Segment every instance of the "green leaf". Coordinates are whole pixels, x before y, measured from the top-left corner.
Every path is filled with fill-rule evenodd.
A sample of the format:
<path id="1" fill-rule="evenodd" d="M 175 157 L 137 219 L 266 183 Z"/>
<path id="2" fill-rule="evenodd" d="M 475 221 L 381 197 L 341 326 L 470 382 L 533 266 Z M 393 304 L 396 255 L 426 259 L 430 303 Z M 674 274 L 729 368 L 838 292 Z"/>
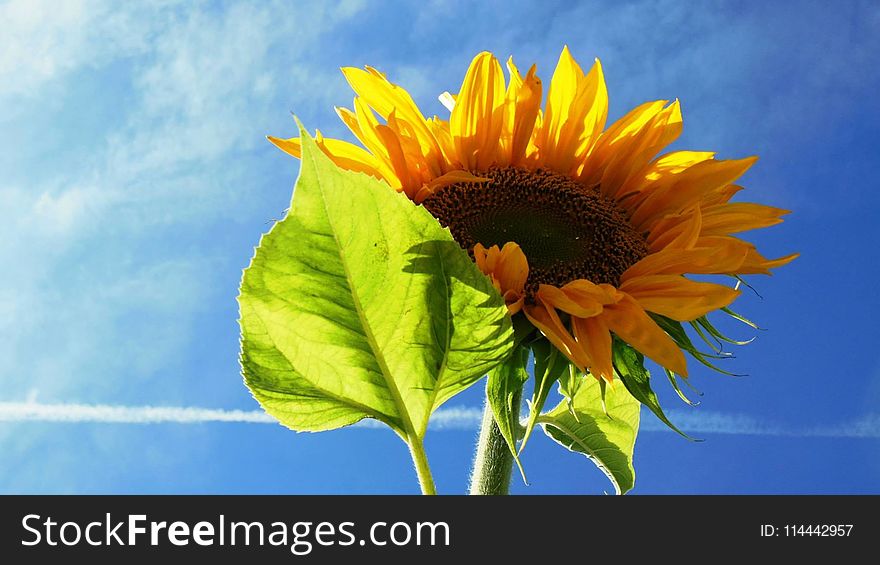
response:
<path id="1" fill-rule="evenodd" d="M 630 394 L 647 407 L 667 426 L 689 440 L 695 440 L 683 432 L 668 419 L 660 406 L 658 397 L 651 387 L 649 371 L 644 367 L 644 359 L 643 355 L 615 337 L 612 347 L 612 357 L 615 370 Z"/>
<path id="2" fill-rule="evenodd" d="M 534 367 L 535 383 L 532 398 L 528 403 L 530 411 L 523 438 L 519 448 L 520 454 L 524 450 L 552 387 L 569 368 L 569 360 L 554 347 L 547 339 L 539 339 L 530 344 L 534 357 Z"/>
<path id="3" fill-rule="evenodd" d="M 527 483 L 526 476 L 517 452 L 516 445 L 520 426 L 519 416 L 523 385 L 528 379 L 527 365 L 529 350 L 524 347 L 520 347 L 504 362 L 488 373 L 487 397 L 493 413 L 494 419 L 512 454 L 522 476 L 523 481 Z"/>
<path id="4" fill-rule="evenodd" d="M 611 481 L 617 494 L 624 494 L 633 488 L 635 479 L 633 464 L 633 451 L 639 425 L 640 404 L 624 387 L 610 387 L 605 396 L 605 403 L 608 413 L 603 412 L 600 383 L 591 378 L 581 385 L 572 401 L 572 414 L 565 400 L 548 413 L 541 415 L 538 420 L 547 435 L 568 449 L 586 455 L 606 474 Z"/>
<path id="5" fill-rule="evenodd" d="M 241 363 L 247 386 L 267 412 L 295 431 L 317 431 L 337 428 L 370 417 L 388 424 L 411 445 L 423 437 L 431 413 L 451 397 L 472 384 L 509 356 L 512 345 L 511 321 L 501 296 L 449 234 L 427 211 L 375 178 L 335 167 L 304 130 L 302 164 L 289 214 L 263 237 L 250 266 L 244 272 L 240 291 Z"/>

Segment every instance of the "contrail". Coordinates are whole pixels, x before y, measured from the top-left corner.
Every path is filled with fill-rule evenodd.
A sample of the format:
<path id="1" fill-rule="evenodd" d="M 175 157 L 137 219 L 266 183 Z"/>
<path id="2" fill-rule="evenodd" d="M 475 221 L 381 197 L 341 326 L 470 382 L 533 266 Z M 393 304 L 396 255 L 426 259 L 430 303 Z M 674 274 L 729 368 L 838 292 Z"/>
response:
<path id="1" fill-rule="evenodd" d="M 0 402 L 0 422 L 116 423 L 120 424 L 201 423 L 221 422 L 267 424 L 277 423 L 275 419 L 262 411 L 228 410 L 193 407 L 126 406 L 115 405 L 62 403 L 41 403 L 29 401 L 25 402 Z M 476 429 L 480 422 L 481 410 L 471 407 L 451 407 L 439 409 L 431 417 L 431 429 Z M 365 419 L 354 426 L 369 428 L 385 426 L 378 421 Z"/>
<path id="2" fill-rule="evenodd" d="M 802 431 L 790 430 L 781 426 L 760 421 L 750 416 L 739 414 L 727 414 L 709 411 L 700 411 L 690 412 L 678 410 L 669 410 L 667 414 L 670 420 L 683 430 L 690 433 L 699 434 L 724 434 L 770 436 L 803 436 L 808 434 Z M 641 431 L 669 431 L 668 427 L 657 419 L 652 417 L 643 411 L 641 422 Z"/>
<path id="3" fill-rule="evenodd" d="M 131 406 L 65 403 L 42 403 L 29 401 L 25 402 L 0 402 L 0 422 L 115 423 L 119 424 L 198 423 L 224 422 L 234 423 L 274 424 L 276 420 L 262 411 L 209 409 L 194 407 Z M 712 412 L 687 412 L 675 410 L 669 412 L 670 419 L 687 432 L 697 434 L 732 434 L 741 435 L 880 439 L 880 414 L 872 414 L 844 424 L 800 429 L 789 428 L 760 421 L 750 416 Z M 476 430 L 479 426 L 482 414 L 480 408 L 459 406 L 438 409 L 431 418 L 431 430 Z M 644 411 L 640 430 L 647 432 L 669 432 L 667 427 Z M 366 418 L 353 426 L 363 428 L 382 428 L 385 424 Z"/>
<path id="4" fill-rule="evenodd" d="M 89 422 L 137 424 L 170 423 L 232 422 L 245 423 L 271 423 L 276 421 L 263 411 L 224 410 L 189 407 L 168 407 L 99 405 L 61 403 L 53 404 L 30 402 L 1 402 L 0 407 L 0 421 L 13 422 L 35 421 L 46 422 Z"/>

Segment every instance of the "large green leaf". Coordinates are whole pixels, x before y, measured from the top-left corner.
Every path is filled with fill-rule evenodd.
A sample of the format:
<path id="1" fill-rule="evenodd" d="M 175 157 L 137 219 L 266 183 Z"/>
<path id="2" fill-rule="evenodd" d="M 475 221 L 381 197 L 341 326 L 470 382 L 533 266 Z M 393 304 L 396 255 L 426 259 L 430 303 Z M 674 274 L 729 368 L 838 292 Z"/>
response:
<path id="1" fill-rule="evenodd" d="M 516 444 L 518 438 L 520 425 L 519 420 L 520 405 L 522 400 L 522 389 L 528 378 L 527 365 L 530 350 L 526 347 L 518 347 L 507 360 L 489 372 L 487 387 L 487 398 L 493 413 L 494 419 L 516 462 L 524 481 L 526 480 L 525 473 L 518 455 Z"/>
<path id="2" fill-rule="evenodd" d="M 289 213 L 263 237 L 250 265 L 244 272 L 239 299 L 242 340 L 241 362 L 246 384 L 266 411 L 288 427 L 302 432 L 337 428 L 368 417 L 383 421 L 410 443 L 423 438 L 431 413 L 441 404 L 479 379 L 509 355 L 513 341 L 511 323 L 501 296 L 460 247 L 429 213 L 375 178 L 337 168 L 303 131 L 302 167 Z"/>
<path id="3" fill-rule="evenodd" d="M 605 395 L 606 414 L 603 410 L 600 383 L 591 377 L 579 387 L 569 407 L 568 401 L 564 400 L 550 412 L 539 416 L 538 421 L 549 436 L 568 449 L 587 455 L 611 480 L 617 494 L 624 494 L 634 487 L 635 473 L 632 462 L 634 446 L 639 426 L 640 404 L 623 386 L 609 387 Z"/>

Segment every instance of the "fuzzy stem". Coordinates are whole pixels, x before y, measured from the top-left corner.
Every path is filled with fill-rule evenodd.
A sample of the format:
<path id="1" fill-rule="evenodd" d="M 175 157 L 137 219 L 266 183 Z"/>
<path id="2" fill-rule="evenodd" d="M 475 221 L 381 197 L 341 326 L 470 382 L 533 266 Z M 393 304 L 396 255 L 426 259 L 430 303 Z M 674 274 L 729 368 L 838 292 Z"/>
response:
<path id="1" fill-rule="evenodd" d="M 487 397 L 472 471 L 469 495 L 508 495 L 511 480 L 513 464 L 513 456 L 495 421 L 492 409 Z M 521 393 L 521 388 L 513 399 L 512 405 L 514 411 L 513 420 L 518 422 Z"/>
<path id="2" fill-rule="evenodd" d="M 423 495 L 436 495 L 436 489 L 428 462 L 423 443 L 419 438 L 410 436 L 408 443 L 411 455 L 418 478 L 421 490 Z"/>

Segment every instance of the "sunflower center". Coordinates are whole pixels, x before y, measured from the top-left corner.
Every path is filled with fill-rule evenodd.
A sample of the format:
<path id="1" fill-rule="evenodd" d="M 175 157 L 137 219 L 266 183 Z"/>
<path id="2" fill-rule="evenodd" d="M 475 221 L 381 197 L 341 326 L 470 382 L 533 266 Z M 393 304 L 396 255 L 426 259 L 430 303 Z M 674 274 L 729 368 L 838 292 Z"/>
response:
<path id="1" fill-rule="evenodd" d="M 493 168 L 487 171 L 474 173 L 492 180 L 482 183 L 458 183 L 444 187 L 423 201 L 423 206 L 446 227 L 461 246 L 471 252 L 475 244 L 502 246 L 510 240 L 519 244 L 529 263 L 527 290 L 531 296 L 540 284 L 560 286 L 577 279 L 586 279 L 598 284 L 607 283 L 617 286 L 623 272 L 648 253 L 645 238 L 632 227 L 625 214 L 614 201 L 603 196 L 596 187 L 587 187 L 560 174 L 545 170 L 532 171 L 518 168 Z"/>

